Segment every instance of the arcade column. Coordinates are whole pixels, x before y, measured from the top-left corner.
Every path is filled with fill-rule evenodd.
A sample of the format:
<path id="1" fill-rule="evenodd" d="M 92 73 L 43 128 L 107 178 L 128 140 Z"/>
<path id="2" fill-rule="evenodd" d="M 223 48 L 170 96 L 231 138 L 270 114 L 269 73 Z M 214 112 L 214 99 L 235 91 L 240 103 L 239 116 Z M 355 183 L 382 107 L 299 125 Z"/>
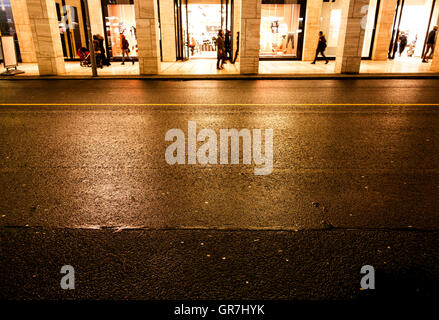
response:
<path id="1" fill-rule="evenodd" d="M 135 9 L 136 27 L 138 46 L 139 70 L 141 75 L 147 75 L 158 74 L 161 69 L 159 40 L 158 21 L 158 17 L 157 0 L 134 0 Z"/>
<path id="2" fill-rule="evenodd" d="M 308 0 L 307 3 L 305 22 L 305 29 L 304 40 L 303 55 L 302 60 L 306 61 L 310 61 L 314 60 L 315 55 L 319 39 L 320 23 L 321 23 L 320 19 L 322 10 L 323 0 Z"/>
<path id="3" fill-rule="evenodd" d="M 391 39 L 396 6 L 397 0 L 381 0 L 380 5 L 378 17 L 375 37 L 374 46 L 372 54 L 372 60 L 379 61 L 383 61 L 387 60 L 389 48 L 389 46 Z"/>
<path id="4" fill-rule="evenodd" d="M 28 13 L 26 0 L 15 0 L 11 2 L 11 7 L 14 20 L 14 23 L 19 44 L 21 58 L 23 63 L 36 63 L 37 59 L 36 55 L 35 48 L 32 38 L 32 31 Z"/>
<path id="5" fill-rule="evenodd" d="M 344 2 L 342 8 L 342 16 L 336 56 L 335 71 L 337 73 L 357 74 L 360 70 L 361 62 L 361 56 L 365 30 L 366 21 L 364 11 L 369 5 L 369 0 L 341 0 Z"/>
<path id="6" fill-rule="evenodd" d="M 240 74 L 257 74 L 259 71 L 259 61 L 260 39 L 261 9 L 261 0 L 242 0 L 241 13 L 240 54 Z"/>
<path id="7" fill-rule="evenodd" d="M 103 19 L 102 15 L 102 11 L 101 0 L 88 0 L 90 24 L 91 32 L 94 36 L 94 34 L 100 34 L 102 37 L 104 34 Z"/>
<path id="8" fill-rule="evenodd" d="M 160 10 L 160 19 L 161 23 L 160 26 L 161 30 L 162 48 L 163 62 L 176 62 L 176 40 L 175 35 L 174 4 L 174 0 L 159 0 Z"/>
<path id="9" fill-rule="evenodd" d="M 22 38 L 20 45 L 21 49 L 22 43 L 26 43 L 25 47 L 32 58 L 33 54 L 31 47 L 29 46 L 33 46 L 35 54 L 36 61 L 38 65 L 40 75 L 59 75 L 65 73 L 65 69 L 63 53 L 60 40 L 59 29 L 55 5 L 55 1 L 51 0 L 20 0 L 13 1 L 14 5 L 13 12 L 15 12 L 14 19 L 17 17 L 23 28 L 17 31 L 25 33 L 21 36 L 17 36 Z M 27 25 L 27 21 L 29 22 L 30 34 Z M 23 40 L 23 36 L 28 39 Z"/>

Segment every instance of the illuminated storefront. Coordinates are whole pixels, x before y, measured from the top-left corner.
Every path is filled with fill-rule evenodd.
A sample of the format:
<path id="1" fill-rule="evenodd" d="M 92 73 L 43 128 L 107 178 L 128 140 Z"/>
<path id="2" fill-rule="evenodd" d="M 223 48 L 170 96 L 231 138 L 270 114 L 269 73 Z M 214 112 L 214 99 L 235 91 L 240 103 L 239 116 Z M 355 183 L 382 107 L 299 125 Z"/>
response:
<path id="1" fill-rule="evenodd" d="M 9 36 L 14 36 L 18 58 L 20 61 L 20 54 L 18 42 L 12 12 L 10 0 L 0 0 L 0 35 Z M 0 61 L 3 61 L 1 46 L 0 42 Z"/>
<path id="2" fill-rule="evenodd" d="M 304 21 L 306 5 L 306 0 L 262 0 L 261 13 L 260 56 L 261 59 L 300 59 L 302 52 L 304 28 Z"/>
<path id="3" fill-rule="evenodd" d="M 137 46 L 135 16 L 133 0 L 101 0 L 102 15 L 104 24 L 104 35 L 99 35 L 104 37 L 108 58 L 118 58 L 122 56 L 121 39 L 123 34 L 126 38 L 130 46 L 130 56 L 137 56 Z M 82 47 L 88 48 L 88 36 L 86 31 L 85 16 L 85 5 L 83 0 L 55 0 L 60 36 L 64 57 L 66 60 L 79 59 L 78 50 Z"/>
<path id="4" fill-rule="evenodd" d="M 84 8 L 84 3 L 80 0 L 56 0 L 55 2 L 56 8 L 61 41 L 64 57 L 66 59 L 78 59 L 78 50 L 82 47 L 87 47 L 87 40 L 84 21 L 85 21 L 83 12 Z"/>
<path id="5" fill-rule="evenodd" d="M 129 43 L 130 55 L 136 57 L 137 55 L 137 45 L 136 26 L 134 4 L 133 0 L 102 0 L 102 10 L 104 19 L 105 31 L 105 36 L 108 55 L 110 57 L 122 57 L 122 49 L 121 44 L 123 34 Z"/>
<path id="6" fill-rule="evenodd" d="M 186 60 L 190 58 L 212 58 L 217 56 L 215 43 L 219 30 L 229 30 L 233 35 L 233 0 L 174 0 L 175 29 L 176 43 L 176 54 L 177 60 Z M 232 50 L 234 45 L 232 41 Z"/>
<path id="7" fill-rule="evenodd" d="M 429 32 L 434 26 L 438 24 L 438 0 L 398 0 L 395 16 L 391 41 L 390 43 L 388 57 L 391 59 L 410 59 L 422 57 L 425 47 L 427 37 Z"/>
<path id="8" fill-rule="evenodd" d="M 202 3 L 188 3 L 188 15 L 189 45 L 191 57 L 216 57 L 216 49 L 215 42 L 218 32 L 221 28 L 221 5 L 220 1 L 216 1 L 217 3 L 204 4 Z"/>
<path id="9" fill-rule="evenodd" d="M 305 72 L 303 66 L 313 60 L 318 41 L 318 31 L 322 30 L 327 40 L 326 56 L 335 60 L 338 47 L 349 46 L 356 49 L 348 53 L 340 51 L 339 63 L 347 56 L 356 56 L 342 65 L 342 69 L 335 63 L 335 73 L 358 73 L 362 65 L 364 70 L 379 70 L 373 61 L 384 62 L 387 58 L 399 60 L 399 64 L 392 60 L 380 70 L 406 69 L 419 62 L 418 72 L 437 71 L 439 67 L 438 63 L 421 64 L 428 34 L 439 21 L 439 0 L 396 0 L 392 3 L 381 0 L 357 1 L 349 4 L 355 8 L 342 24 L 342 13 L 347 10 L 347 2 L 343 0 L 320 0 L 313 2 L 302 0 L 239 0 L 142 0 L 135 6 L 136 0 L 43 0 L 22 1 L 0 0 L 0 32 L 4 35 L 14 35 L 17 43 L 17 53 L 24 63 L 38 64 L 40 74 L 86 74 L 90 68 L 77 70 L 76 66 L 89 66 L 90 53 L 91 37 L 98 36 L 100 50 L 96 54 L 98 67 L 102 67 L 102 74 L 119 73 L 156 74 L 169 72 L 173 67 L 179 72 L 179 67 L 165 64 L 196 58 L 216 59 L 217 55 L 216 41 L 219 30 L 223 30 L 232 49 L 227 51 L 229 60 L 237 63 L 229 68 L 233 73 L 252 74 L 285 71 L 281 68 L 287 67 L 288 73 Z M 40 3 L 45 10 L 51 10 L 51 17 L 57 16 L 58 24 L 38 17 L 27 16 L 23 7 Z M 108 62 L 122 60 L 122 38 L 127 40 L 130 55 L 141 61 L 120 67 L 120 63 L 112 64 Z M 43 31 L 50 30 L 51 38 L 43 35 L 34 28 L 40 24 Z M 296 60 L 304 63 L 270 62 L 259 60 Z M 137 30 L 145 44 L 138 49 Z M 86 14 L 88 10 L 91 36 L 88 32 Z M 61 55 L 66 60 L 74 60 L 63 65 L 60 61 Z M 200 65 L 211 66 L 208 61 L 200 61 Z M 360 63 L 357 54 L 363 59 L 373 60 Z M 149 11 L 153 6 L 156 11 L 153 16 Z M 87 48 L 81 56 L 77 50 Z M 186 65 L 191 66 L 199 62 L 195 61 Z M 363 32 L 359 32 L 360 20 Z M 202 70 L 198 66 L 192 70 Z M 136 7 L 138 20 L 136 25 Z M 415 62 L 408 65 L 406 61 Z"/>
<path id="10" fill-rule="evenodd" d="M 324 34 L 327 40 L 327 47 L 325 53 L 326 57 L 336 57 L 337 44 L 339 37 L 339 33 L 341 25 L 342 9 L 343 1 L 339 0 L 323 0 L 322 12 L 320 20 L 320 29 Z M 362 22 L 362 26 L 364 29 L 364 36 L 362 54 L 362 58 L 370 59 L 372 54 L 373 42 L 376 29 L 377 17 L 377 13 L 379 9 L 379 4 L 380 0 L 370 0 L 369 6 L 362 7 L 362 12 L 364 15 Z"/>

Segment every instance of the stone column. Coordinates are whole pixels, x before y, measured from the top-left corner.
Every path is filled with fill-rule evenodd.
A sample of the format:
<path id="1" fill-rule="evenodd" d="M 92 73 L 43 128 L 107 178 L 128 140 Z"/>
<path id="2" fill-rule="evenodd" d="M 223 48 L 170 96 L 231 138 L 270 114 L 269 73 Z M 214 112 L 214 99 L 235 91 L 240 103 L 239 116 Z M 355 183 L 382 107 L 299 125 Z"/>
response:
<path id="1" fill-rule="evenodd" d="M 335 73 L 360 73 L 361 57 L 364 35 L 365 22 L 367 15 L 362 7 L 368 7 L 369 3 L 369 0 L 343 0 L 342 13 L 342 18 L 337 48 L 335 68 Z"/>
<path id="2" fill-rule="evenodd" d="M 237 44 L 237 34 L 239 31 L 241 35 L 241 2 L 240 0 L 236 0 L 234 1 L 234 5 L 233 28 L 233 57 L 235 57 L 236 50 L 238 49 Z M 238 55 L 236 63 L 240 61 L 240 51 Z"/>
<path id="3" fill-rule="evenodd" d="M 157 0 L 134 0 L 136 24 L 136 28 L 138 47 L 138 54 L 140 74 L 149 75 L 159 73 L 161 68 L 159 43 L 158 20 Z"/>
<path id="4" fill-rule="evenodd" d="M 389 44 L 390 44 L 393 26 L 395 11 L 397 0 L 381 0 L 380 5 L 375 36 L 374 45 L 372 55 L 372 60 L 381 61 L 387 60 L 389 48 Z"/>
<path id="5" fill-rule="evenodd" d="M 241 27 L 240 40 L 241 44 L 240 49 L 240 74 L 257 74 L 259 70 L 259 61 L 260 39 L 261 8 L 261 0 L 242 0 L 241 15 Z"/>
<path id="6" fill-rule="evenodd" d="M 307 3 L 305 22 L 305 27 L 304 42 L 302 60 L 307 61 L 311 61 L 314 59 L 317 46 L 319 38 L 320 24 L 320 19 L 322 10 L 323 0 L 308 0 Z"/>
<path id="7" fill-rule="evenodd" d="M 23 63 L 36 63 L 37 60 L 34 43 L 33 44 L 31 25 L 30 21 L 27 7 L 26 0 L 15 0 L 11 2 L 11 7 L 13 15 L 15 27 L 19 44 L 21 58 Z"/>
<path id="8" fill-rule="evenodd" d="M 159 4 L 160 6 L 160 24 L 161 34 L 162 50 L 163 62 L 176 62 L 176 44 L 175 31 L 174 8 L 174 0 L 160 0 Z"/>
<path id="9" fill-rule="evenodd" d="M 57 16 L 56 12 L 55 1 L 51 0 L 26 0 L 31 29 L 32 37 L 34 46 L 40 75 L 50 75 L 65 74 L 65 69 L 64 60 L 60 37 Z"/>
<path id="10" fill-rule="evenodd" d="M 439 72 L 439 36 L 437 36 L 436 39 L 435 51 L 434 52 L 430 68 L 430 71 L 437 72 Z M 436 22 L 432 21 L 433 26 L 435 25 L 439 25 L 439 16 Z M 428 31 L 429 32 L 431 31 L 431 27 Z M 438 5 L 437 3 L 436 5 Z"/>
<path id="11" fill-rule="evenodd" d="M 92 35 L 99 34 L 104 37 L 104 33 L 103 20 L 102 13 L 101 0 L 88 0 L 89 8 L 89 12 L 90 24 Z"/>

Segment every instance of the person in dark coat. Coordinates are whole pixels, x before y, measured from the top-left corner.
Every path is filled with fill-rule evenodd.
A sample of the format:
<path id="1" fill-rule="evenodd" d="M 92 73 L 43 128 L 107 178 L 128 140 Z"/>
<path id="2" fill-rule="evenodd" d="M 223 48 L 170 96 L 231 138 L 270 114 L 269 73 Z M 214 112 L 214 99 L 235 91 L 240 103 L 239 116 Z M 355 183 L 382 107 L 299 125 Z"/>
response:
<path id="1" fill-rule="evenodd" d="M 236 45 L 236 49 L 234 58 L 232 63 L 235 64 L 236 61 L 238 57 L 239 51 L 239 34 L 241 33 L 237 32 Z"/>
<path id="2" fill-rule="evenodd" d="M 320 31 L 319 34 L 319 40 L 318 45 L 316 50 L 316 54 L 313 62 L 311 63 L 314 64 L 315 64 L 319 53 L 321 54 L 326 61 L 326 65 L 329 62 L 327 58 L 324 54 L 324 52 L 327 46 L 326 39 L 322 31 Z"/>
<path id="3" fill-rule="evenodd" d="M 130 55 L 130 51 L 129 47 L 130 47 L 129 43 L 125 36 L 125 35 L 122 34 L 121 36 L 121 40 L 122 58 L 122 63 L 120 64 L 124 65 L 125 63 L 125 56 L 128 56 L 132 63 L 133 64 L 135 63 L 133 58 Z"/>
<path id="4" fill-rule="evenodd" d="M 226 30 L 224 42 L 225 44 L 225 51 L 227 59 L 228 60 L 231 62 L 233 62 L 232 51 L 232 45 L 231 32 L 230 30 Z"/>
<path id="5" fill-rule="evenodd" d="M 97 35 L 93 35 L 93 45 L 96 61 L 96 66 L 99 68 L 103 68 L 102 59 L 101 50 Z"/>
<path id="6" fill-rule="evenodd" d="M 225 48 L 224 38 L 223 31 L 221 30 L 219 30 L 217 40 L 216 38 L 217 57 L 217 69 L 219 70 L 224 69 L 223 64 L 226 57 Z"/>
<path id="7" fill-rule="evenodd" d="M 111 66 L 110 61 L 106 55 L 106 53 L 104 43 L 104 37 L 98 34 L 97 36 L 96 34 L 97 41 L 99 42 L 99 46 L 101 53 L 101 55 L 102 65 L 107 66 Z"/>
<path id="8" fill-rule="evenodd" d="M 434 51 L 435 44 L 437 31 L 438 30 L 438 26 L 434 26 L 434 27 L 429 33 L 427 39 L 426 48 L 424 54 L 422 58 L 423 59 L 422 62 L 428 62 L 428 59 L 432 59 Z"/>
<path id="9" fill-rule="evenodd" d="M 401 56 L 407 45 L 407 37 L 404 33 L 400 33 L 402 34 L 399 37 L 399 55 Z"/>

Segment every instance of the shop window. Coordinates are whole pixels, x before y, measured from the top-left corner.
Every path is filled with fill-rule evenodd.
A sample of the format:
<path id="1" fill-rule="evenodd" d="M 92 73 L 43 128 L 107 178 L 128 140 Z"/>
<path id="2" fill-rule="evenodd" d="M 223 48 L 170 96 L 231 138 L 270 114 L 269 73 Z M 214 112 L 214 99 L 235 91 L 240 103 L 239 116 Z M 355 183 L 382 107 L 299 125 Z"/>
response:
<path id="1" fill-rule="evenodd" d="M 306 1 L 284 0 L 262 0 L 261 15 L 260 48 L 260 58 L 267 58 L 300 59 L 303 42 L 303 34 L 304 20 L 306 5 Z"/>
<path id="2" fill-rule="evenodd" d="M 193 3 L 189 2 L 188 7 L 188 17 L 189 39 L 190 57 L 215 57 L 217 56 L 215 43 L 218 32 L 221 28 L 222 20 L 222 11 L 221 2 L 218 0 L 217 3 L 211 3 L 207 4 L 203 3 Z"/>
<path id="3" fill-rule="evenodd" d="M 176 42 L 176 52 L 177 60 L 186 60 L 190 58 L 216 58 L 216 40 L 219 30 L 223 30 L 226 37 L 233 35 L 233 0 L 175 0 L 174 3 Z M 231 48 L 233 52 L 233 42 Z M 226 33 L 227 29 L 230 33 Z"/>
<path id="4" fill-rule="evenodd" d="M 327 57 L 335 57 L 336 53 L 339 36 L 341 25 L 343 0 L 323 0 L 322 11 L 320 22 L 320 29 L 325 34 L 327 41 L 327 48 L 325 53 Z M 361 8 L 361 11 L 364 15 L 361 24 L 364 31 L 364 37 L 362 51 L 362 58 L 370 58 L 372 52 L 374 36 L 376 28 L 377 13 L 379 6 L 379 0 L 370 0 L 369 5 Z"/>
<path id="5" fill-rule="evenodd" d="M 17 58 L 21 62 L 19 47 L 12 12 L 10 0 L 0 0 L 0 35 L 7 36 L 14 36 L 16 46 Z M 0 61 L 3 61 L 1 46 L 1 42 L 0 44 Z"/>
<path id="6" fill-rule="evenodd" d="M 377 19 L 377 15 L 379 7 L 379 0 L 370 0 L 368 7 L 364 6 L 362 9 L 362 13 L 364 14 L 362 22 L 362 28 L 364 28 L 364 36 L 362 52 L 362 58 L 371 58 L 373 46 L 373 42 L 375 35 Z"/>
<path id="7" fill-rule="evenodd" d="M 425 39 L 423 48 L 422 55 L 423 56 L 426 49 L 426 41 L 429 33 L 434 27 L 439 25 L 439 0 L 436 0 L 432 2 L 434 3 L 431 16 L 429 23 L 429 28 L 428 26 L 427 33 Z"/>
<path id="8" fill-rule="evenodd" d="M 87 41 L 85 29 L 85 21 L 83 9 L 84 4 L 83 4 L 82 0 L 55 0 L 60 36 L 64 57 L 66 59 L 79 59 L 78 50 L 82 47 L 87 47 Z"/>
<path id="9" fill-rule="evenodd" d="M 399 0 L 397 4 L 393 29 L 392 38 L 389 49 L 389 58 L 394 59 L 410 59 L 422 57 L 425 46 L 428 33 L 438 22 L 437 20 L 438 12 L 436 5 L 437 0 Z"/>
<path id="10" fill-rule="evenodd" d="M 134 7 L 133 0 L 102 0 L 102 4 L 104 19 L 106 40 L 108 51 L 108 57 L 118 58 L 122 57 L 122 42 L 123 36 L 128 41 L 130 56 L 137 57 L 138 53 L 136 30 L 135 10 Z"/>

